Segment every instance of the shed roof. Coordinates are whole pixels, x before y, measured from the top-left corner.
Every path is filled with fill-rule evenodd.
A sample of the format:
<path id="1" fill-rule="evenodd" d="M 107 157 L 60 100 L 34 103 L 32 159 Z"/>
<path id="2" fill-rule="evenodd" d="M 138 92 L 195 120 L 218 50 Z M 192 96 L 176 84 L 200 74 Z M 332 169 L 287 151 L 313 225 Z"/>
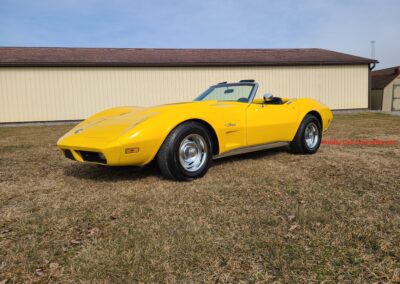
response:
<path id="1" fill-rule="evenodd" d="M 0 47 L 0 66 L 259 66 L 294 65 L 331 65 L 354 64 L 365 64 L 376 63 L 376 60 L 346 54 L 323 49 L 312 48 L 296 49 L 162 49 L 120 48 L 79 48 L 25 47 Z"/>
<path id="2" fill-rule="evenodd" d="M 394 66 L 396 67 L 392 67 L 384 69 L 373 71 L 371 73 L 371 88 L 374 89 L 383 89 L 391 82 L 400 75 L 400 66 Z"/>

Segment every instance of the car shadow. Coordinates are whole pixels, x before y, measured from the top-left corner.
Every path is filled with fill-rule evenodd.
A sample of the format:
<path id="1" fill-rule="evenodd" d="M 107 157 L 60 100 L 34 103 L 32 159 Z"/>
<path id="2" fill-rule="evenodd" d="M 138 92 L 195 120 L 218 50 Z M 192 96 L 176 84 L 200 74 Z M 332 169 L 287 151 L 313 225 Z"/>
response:
<path id="1" fill-rule="evenodd" d="M 77 163 L 70 164 L 64 168 L 64 175 L 81 179 L 104 181 L 137 180 L 151 177 L 155 177 L 161 179 L 163 178 L 161 173 L 157 165 L 156 161 L 152 161 L 150 164 L 143 167 L 127 166 L 122 166 L 110 167 L 97 165 Z M 248 153 L 217 159 L 213 161 L 213 165 L 219 165 L 228 164 L 235 161 L 254 160 L 262 159 L 267 157 L 271 158 L 276 155 L 287 151 L 287 147 L 281 147 L 279 148 L 271 149 Z"/>
<path id="2" fill-rule="evenodd" d="M 109 167 L 105 166 L 88 164 L 76 163 L 64 167 L 64 175 L 80 179 L 96 180 L 101 181 L 110 181 L 133 180 L 131 181 L 143 179 L 149 177 L 157 177 L 162 178 L 161 173 L 156 164 L 152 162 L 152 163 L 148 165 L 143 167 L 127 166 L 121 166 Z"/>

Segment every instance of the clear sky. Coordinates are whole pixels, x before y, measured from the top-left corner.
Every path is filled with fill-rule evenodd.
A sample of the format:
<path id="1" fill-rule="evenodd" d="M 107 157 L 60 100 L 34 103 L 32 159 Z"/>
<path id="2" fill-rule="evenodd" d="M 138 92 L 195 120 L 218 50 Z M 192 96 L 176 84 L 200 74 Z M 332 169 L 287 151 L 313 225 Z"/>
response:
<path id="1" fill-rule="evenodd" d="M 400 64 L 400 31 L 399 26 L 400 12 L 400 0 L 254 0 L 250 1 L 240 0 L 130 0 L 0 0 L 0 46 L 120 47 L 179 48 L 296 48 L 315 47 L 329 49 L 366 57 L 371 57 L 371 40 L 376 40 L 376 57 L 380 62 L 378 69 Z"/>

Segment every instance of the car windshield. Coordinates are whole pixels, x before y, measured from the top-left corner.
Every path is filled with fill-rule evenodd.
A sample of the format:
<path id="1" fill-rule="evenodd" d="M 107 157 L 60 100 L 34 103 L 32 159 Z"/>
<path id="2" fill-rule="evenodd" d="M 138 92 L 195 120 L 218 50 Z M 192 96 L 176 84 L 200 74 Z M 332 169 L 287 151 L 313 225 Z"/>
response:
<path id="1" fill-rule="evenodd" d="M 211 100 L 224 101 L 234 101 L 239 102 L 248 103 L 253 89 L 255 85 L 229 85 L 223 84 L 225 85 L 217 85 L 213 86 L 208 89 L 195 99 L 195 101 L 207 101 Z"/>

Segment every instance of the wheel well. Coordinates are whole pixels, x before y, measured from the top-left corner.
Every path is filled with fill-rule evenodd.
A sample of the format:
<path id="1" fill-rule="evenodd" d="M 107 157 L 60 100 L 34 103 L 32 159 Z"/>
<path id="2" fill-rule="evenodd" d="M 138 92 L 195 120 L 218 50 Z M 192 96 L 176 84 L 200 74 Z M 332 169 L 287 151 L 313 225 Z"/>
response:
<path id="1" fill-rule="evenodd" d="M 322 130 L 323 128 L 323 124 L 321 115 L 316 111 L 311 111 L 306 114 L 309 115 L 309 114 L 314 116 L 319 120 Z"/>
<path id="2" fill-rule="evenodd" d="M 192 121 L 198 122 L 199 123 L 206 127 L 209 132 L 211 136 L 212 148 L 213 148 L 212 151 L 213 155 L 215 155 L 219 154 L 219 143 L 217 135 L 215 131 L 211 125 L 205 121 L 200 119 L 192 119 L 184 121 L 180 124 Z"/>

